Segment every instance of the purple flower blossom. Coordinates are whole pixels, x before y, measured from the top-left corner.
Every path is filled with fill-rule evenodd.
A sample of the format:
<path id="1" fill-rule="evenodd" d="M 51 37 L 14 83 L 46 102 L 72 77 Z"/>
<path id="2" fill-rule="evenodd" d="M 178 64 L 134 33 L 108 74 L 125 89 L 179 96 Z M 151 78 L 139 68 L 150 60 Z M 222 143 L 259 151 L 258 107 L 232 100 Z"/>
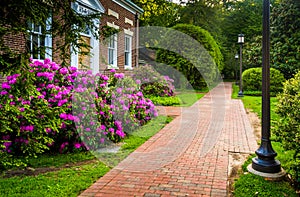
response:
<path id="1" fill-rule="evenodd" d="M 106 126 L 105 125 L 101 125 L 100 129 L 101 127 L 101 130 L 105 131 L 103 130 L 106 130 Z"/>
<path id="2" fill-rule="evenodd" d="M 111 69 L 110 71 L 111 73 L 115 73 L 117 71 L 115 69 Z"/>
<path id="3" fill-rule="evenodd" d="M 117 129 L 116 134 L 122 138 L 126 137 L 125 136 L 125 133 L 119 130 L 118 131 Z"/>
<path id="4" fill-rule="evenodd" d="M 39 94 L 38 99 L 44 99 L 45 96 L 44 95 L 40 95 Z"/>
<path id="5" fill-rule="evenodd" d="M 70 69 L 72 73 L 76 72 L 77 70 L 77 68 L 72 66 L 71 65 Z"/>
<path id="6" fill-rule="evenodd" d="M 81 148 L 81 144 L 77 142 L 77 143 L 74 144 L 74 147 L 77 149 Z"/>
<path id="7" fill-rule="evenodd" d="M 11 89 L 11 86 L 7 83 L 9 82 L 3 82 L 2 85 L 2 89 Z"/>
<path id="8" fill-rule="evenodd" d="M 24 109 L 23 107 L 19 109 L 21 111 L 19 112 L 24 112 L 25 111 L 25 107 Z"/>
<path id="9" fill-rule="evenodd" d="M 68 73 L 68 69 L 64 67 L 59 70 L 60 74 L 66 75 Z"/>
<path id="10" fill-rule="evenodd" d="M 65 120 L 66 118 L 67 120 L 67 114 L 63 113 L 61 113 L 60 116 L 60 118 Z"/>
<path id="11" fill-rule="evenodd" d="M 120 79 L 124 78 L 124 74 L 122 73 L 117 74 L 119 73 L 115 73 L 114 76 L 115 78 Z"/>
<path id="12" fill-rule="evenodd" d="M 109 79 L 106 75 L 102 75 L 101 78 L 106 81 Z"/>
<path id="13" fill-rule="evenodd" d="M 9 93 L 8 92 L 4 90 L 0 92 L 1 95 L 5 95 Z"/>

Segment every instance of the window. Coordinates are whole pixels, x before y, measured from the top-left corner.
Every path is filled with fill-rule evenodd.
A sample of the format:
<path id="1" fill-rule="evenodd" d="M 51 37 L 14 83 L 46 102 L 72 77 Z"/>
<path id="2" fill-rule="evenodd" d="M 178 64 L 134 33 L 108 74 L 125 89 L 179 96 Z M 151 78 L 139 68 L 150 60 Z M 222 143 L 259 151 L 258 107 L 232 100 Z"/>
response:
<path id="1" fill-rule="evenodd" d="M 31 57 L 34 59 L 42 60 L 46 58 L 50 58 L 51 60 L 52 52 L 51 48 L 52 46 L 52 41 L 51 36 L 50 34 L 46 34 L 46 31 L 49 31 L 51 27 L 51 19 L 49 18 L 46 22 L 46 27 L 41 26 L 40 24 L 36 24 L 29 22 L 28 23 L 29 31 L 30 29 L 28 40 L 28 48 L 30 51 Z"/>
<path id="2" fill-rule="evenodd" d="M 132 49 L 132 37 L 127 35 L 125 35 L 125 52 L 124 50 L 125 58 L 125 68 L 127 69 L 131 69 L 132 67 L 132 51 L 131 53 Z"/>
<path id="3" fill-rule="evenodd" d="M 110 67 L 117 67 L 117 35 L 114 35 L 110 36 L 110 37 L 108 41 L 108 63 Z"/>

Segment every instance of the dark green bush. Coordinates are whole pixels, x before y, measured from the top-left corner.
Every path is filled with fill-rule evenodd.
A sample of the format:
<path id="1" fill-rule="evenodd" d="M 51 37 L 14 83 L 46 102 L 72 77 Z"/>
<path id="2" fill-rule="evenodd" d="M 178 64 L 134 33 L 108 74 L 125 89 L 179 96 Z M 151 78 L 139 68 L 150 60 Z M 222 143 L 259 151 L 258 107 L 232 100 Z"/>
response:
<path id="1" fill-rule="evenodd" d="M 285 150 L 290 150 L 294 151 L 294 156 L 293 161 L 289 163 L 289 170 L 297 181 L 299 187 L 300 179 L 300 71 L 295 76 L 295 77 L 290 79 L 284 83 L 283 92 L 278 95 L 278 101 L 277 112 L 280 118 L 275 127 L 274 132 L 276 136 L 282 143 Z"/>
<path id="2" fill-rule="evenodd" d="M 242 75 L 243 83 L 243 89 L 245 92 L 250 91 L 248 92 L 253 92 L 262 91 L 262 69 L 261 67 L 259 68 L 251 68 L 244 71 Z M 280 71 L 273 68 L 271 68 L 270 71 L 270 91 L 271 95 L 274 95 L 282 91 L 283 83 L 285 80 L 285 79 L 282 73 L 280 73 Z"/>
<path id="3" fill-rule="evenodd" d="M 176 88 L 186 88 L 181 86 L 183 83 L 177 73 L 181 73 L 195 89 L 201 89 L 207 86 L 207 83 L 211 85 L 217 76 L 217 70 L 222 71 L 224 66 L 222 54 L 218 45 L 209 32 L 200 27 L 188 24 L 179 24 L 173 27 L 174 30 L 170 30 L 165 37 L 166 38 L 159 43 L 160 50 L 159 48 L 156 61 L 165 64 L 169 65 L 176 69 L 178 72 L 173 73 L 169 73 L 170 69 L 165 70 L 171 78 L 179 80 L 174 83 Z M 157 69 L 159 72 L 163 72 L 164 66 Z"/>

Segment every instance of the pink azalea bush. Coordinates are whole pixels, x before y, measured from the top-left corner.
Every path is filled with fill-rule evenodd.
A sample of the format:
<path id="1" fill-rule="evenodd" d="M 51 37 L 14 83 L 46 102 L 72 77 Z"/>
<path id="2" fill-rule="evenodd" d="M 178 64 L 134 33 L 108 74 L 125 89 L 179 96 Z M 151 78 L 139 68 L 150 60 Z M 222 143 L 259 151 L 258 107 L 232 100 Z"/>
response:
<path id="1" fill-rule="evenodd" d="M 167 97 L 174 96 L 174 89 L 175 89 L 173 85 L 174 80 L 168 77 L 169 76 L 164 76 L 159 73 L 150 65 L 139 66 L 141 67 L 134 69 L 132 77 L 136 82 L 140 84 L 140 88 L 145 96 L 154 96 Z"/>
<path id="2" fill-rule="evenodd" d="M 126 136 L 126 133 L 137 126 L 144 124 L 153 117 L 157 115 L 152 102 L 144 97 L 137 87 L 122 87 L 123 81 L 129 80 L 121 73 L 115 73 L 115 70 L 110 77 L 101 74 L 93 75 L 91 71 L 83 72 L 78 71 L 76 67 L 63 67 L 47 59 L 43 62 L 35 61 L 30 61 L 30 65 L 24 65 L 14 73 L 6 77 L 6 82 L 1 83 L 0 92 L 0 111 L 1 115 L 0 124 L 0 145 L 1 153 L 6 153 L 16 155 L 27 155 L 31 156 L 46 151 L 58 151 L 62 153 L 68 151 L 92 149 L 97 149 L 108 140 L 117 142 Z"/>

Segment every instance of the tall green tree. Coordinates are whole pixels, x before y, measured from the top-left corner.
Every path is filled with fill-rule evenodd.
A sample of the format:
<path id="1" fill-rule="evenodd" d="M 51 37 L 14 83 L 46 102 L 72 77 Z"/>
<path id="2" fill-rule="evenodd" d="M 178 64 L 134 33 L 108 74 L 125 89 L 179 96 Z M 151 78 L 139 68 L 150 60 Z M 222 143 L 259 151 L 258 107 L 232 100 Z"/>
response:
<path id="1" fill-rule="evenodd" d="M 300 2 L 293 0 L 283 0 L 273 9 L 272 16 L 271 24 L 272 30 L 272 56 L 271 60 L 272 62 L 272 66 L 276 68 L 282 72 L 287 79 L 292 78 L 295 73 L 300 69 Z"/>
<path id="2" fill-rule="evenodd" d="M 174 26 L 177 22 L 179 18 L 179 11 L 181 8 L 181 6 L 175 3 L 170 2 L 165 0 L 132 0 L 134 3 L 141 7 L 144 11 L 143 15 L 140 18 L 140 22 L 141 26 L 156 26 L 169 27 Z"/>
<path id="3" fill-rule="evenodd" d="M 223 18 L 222 13 L 222 5 L 221 5 L 219 0 L 189 0 L 186 4 L 180 11 L 180 23 L 190 24 L 198 26 L 210 32 L 217 41 L 221 41 L 222 34 L 221 31 L 221 26 Z"/>

